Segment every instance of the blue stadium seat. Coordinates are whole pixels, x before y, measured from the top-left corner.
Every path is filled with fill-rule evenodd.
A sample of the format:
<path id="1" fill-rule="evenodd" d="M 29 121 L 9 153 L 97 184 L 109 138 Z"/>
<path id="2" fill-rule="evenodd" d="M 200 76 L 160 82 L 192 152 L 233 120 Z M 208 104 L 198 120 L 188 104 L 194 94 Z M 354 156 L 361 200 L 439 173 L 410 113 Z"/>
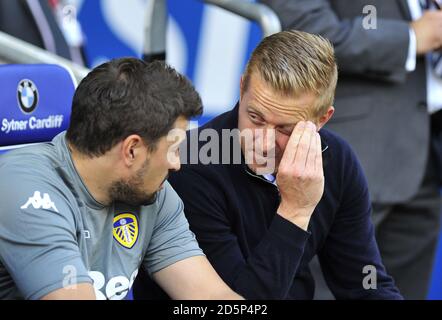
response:
<path id="1" fill-rule="evenodd" d="M 72 100 L 76 86 L 76 82 L 71 72 L 63 67 L 55 65 L 0 65 L 0 153 L 28 144 L 50 141 L 56 135 L 67 128 L 69 124 Z"/>

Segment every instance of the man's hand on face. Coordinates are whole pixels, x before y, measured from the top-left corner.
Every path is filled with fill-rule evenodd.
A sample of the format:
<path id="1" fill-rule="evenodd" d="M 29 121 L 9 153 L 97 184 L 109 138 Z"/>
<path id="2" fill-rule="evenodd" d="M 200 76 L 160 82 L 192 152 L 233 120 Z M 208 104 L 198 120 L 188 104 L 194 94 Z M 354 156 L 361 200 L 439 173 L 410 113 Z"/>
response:
<path id="1" fill-rule="evenodd" d="M 278 214 L 290 221 L 302 229 L 307 230 L 311 216 L 316 206 L 319 202 L 322 196 L 324 188 L 324 176 L 322 162 L 322 155 L 320 135 L 316 130 L 316 126 L 311 122 L 300 121 L 294 129 L 288 142 L 281 160 L 276 178 L 277 183 L 281 196 L 281 202 L 278 209 Z"/>

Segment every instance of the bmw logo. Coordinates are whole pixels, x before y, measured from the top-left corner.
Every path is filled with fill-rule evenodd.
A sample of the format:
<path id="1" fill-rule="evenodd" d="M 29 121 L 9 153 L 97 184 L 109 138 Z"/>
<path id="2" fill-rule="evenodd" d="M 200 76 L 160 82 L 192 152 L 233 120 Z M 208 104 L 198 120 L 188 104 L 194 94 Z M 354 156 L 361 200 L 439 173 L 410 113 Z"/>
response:
<path id="1" fill-rule="evenodd" d="M 29 114 L 33 112 L 36 108 L 38 103 L 38 91 L 36 86 L 31 80 L 25 79 L 20 81 L 17 90 L 18 97 L 18 101 L 20 108 L 25 114 Z"/>

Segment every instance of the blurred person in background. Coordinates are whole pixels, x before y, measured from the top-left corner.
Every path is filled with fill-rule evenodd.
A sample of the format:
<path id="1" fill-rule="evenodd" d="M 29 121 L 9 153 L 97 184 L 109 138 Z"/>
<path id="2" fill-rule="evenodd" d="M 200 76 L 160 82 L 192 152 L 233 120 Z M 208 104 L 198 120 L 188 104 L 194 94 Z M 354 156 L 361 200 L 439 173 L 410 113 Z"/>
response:
<path id="1" fill-rule="evenodd" d="M 222 280 L 201 251 L 184 215 L 182 201 L 166 180 L 169 173 L 180 168 L 178 142 L 167 138 L 171 130 L 186 130 L 189 118 L 202 114 L 201 99 L 189 81 L 163 62 L 146 63 L 135 58 L 123 58 L 110 61 L 95 68 L 81 81 L 74 95 L 69 129 L 57 135 L 52 141 L 12 150 L 0 156 L 0 196 L 0 299 L 105 299 L 120 300 L 126 298 L 141 265 L 173 299 L 240 299 Z"/>
<path id="2" fill-rule="evenodd" d="M 434 2 L 429 0 L 374 0 L 261 0 L 279 15 L 283 29 L 294 29 L 322 35 L 330 40 L 334 46 L 340 72 L 335 99 L 336 112 L 326 127 L 343 136 L 355 149 L 365 171 L 372 200 L 373 218 L 376 228 L 376 237 L 387 271 L 391 274 L 404 297 L 411 299 L 425 299 L 427 295 L 440 227 L 441 204 L 439 189 L 441 178 L 441 153 L 442 62 L 440 50 L 442 43 L 442 13 Z M 320 298 L 330 297 L 322 281 Z"/>
<path id="3" fill-rule="evenodd" d="M 15 37 L 30 43 L 81 65 L 85 65 L 85 61 L 83 49 L 84 43 L 84 38 L 82 33 L 80 24 L 77 19 L 76 1 L 70 0 L 0 0 L 0 31 L 7 33 Z"/>

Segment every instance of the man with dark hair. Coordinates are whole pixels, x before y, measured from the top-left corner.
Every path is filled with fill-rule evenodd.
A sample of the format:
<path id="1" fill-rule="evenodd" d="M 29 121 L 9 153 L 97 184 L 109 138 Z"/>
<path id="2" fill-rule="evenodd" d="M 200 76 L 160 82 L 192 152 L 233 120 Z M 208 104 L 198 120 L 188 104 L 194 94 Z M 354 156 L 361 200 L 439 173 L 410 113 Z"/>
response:
<path id="1" fill-rule="evenodd" d="M 161 287 L 171 296 L 178 299 L 207 298 L 239 298 L 217 275 L 200 249 L 183 213 L 183 204 L 166 180 L 169 172 L 180 169 L 178 143 L 180 138 L 170 139 L 169 131 L 175 129 L 186 130 L 188 119 L 202 113 L 201 99 L 189 81 L 170 67 L 160 62 L 148 64 L 137 59 L 126 58 L 111 61 L 96 68 L 80 83 L 73 100 L 71 124 L 68 131 L 55 137 L 52 142 L 11 151 L 0 158 L 0 189 L 2 208 L 0 215 L 0 298 L 51 299 L 123 299 L 130 289 L 140 266 L 144 267 Z"/>

